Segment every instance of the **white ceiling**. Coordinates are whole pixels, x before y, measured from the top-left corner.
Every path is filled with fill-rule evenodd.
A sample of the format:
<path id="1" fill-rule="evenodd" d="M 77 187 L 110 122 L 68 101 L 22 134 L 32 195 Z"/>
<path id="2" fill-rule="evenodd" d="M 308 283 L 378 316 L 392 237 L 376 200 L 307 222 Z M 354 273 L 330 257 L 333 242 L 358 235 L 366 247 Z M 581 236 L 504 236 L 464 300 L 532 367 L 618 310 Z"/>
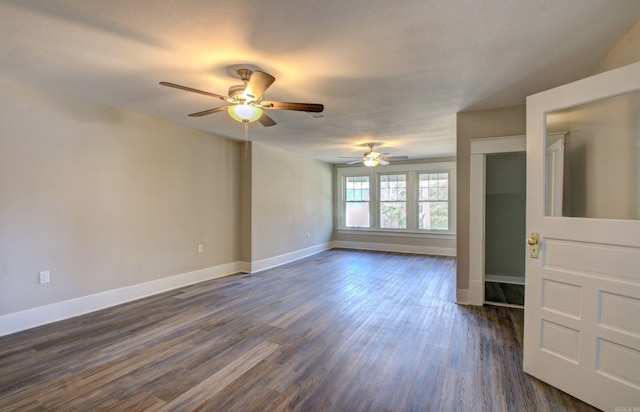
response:
<path id="1" fill-rule="evenodd" d="M 588 75 L 640 17 L 640 1 L 562 0 L 251 0 L 120 0 L 98 1 L 74 0 L 0 0 L 0 76 L 165 119 L 239 140 L 244 139 L 244 127 L 223 112 L 195 119 L 186 115 L 221 105 L 221 100 L 157 85 L 162 80 L 225 95 L 229 86 L 240 83 L 234 71 L 239 67 L 259 68 L 278 78 L 265 94 L 265 100 L 324 103 L 326 118 L 315 119 L 303 112 L 269 111 L 278 124 L 267 129 L 254 122 L 249 127 L 250 139 L 333 163 L 346 162 L 337 156 L 355 156 L 365 151 L 360 145 L 372 141 L 385 143 L 381 150 L 413 159 L 455 155 L 455 112 L 524 104 L 526 96 Z"/>

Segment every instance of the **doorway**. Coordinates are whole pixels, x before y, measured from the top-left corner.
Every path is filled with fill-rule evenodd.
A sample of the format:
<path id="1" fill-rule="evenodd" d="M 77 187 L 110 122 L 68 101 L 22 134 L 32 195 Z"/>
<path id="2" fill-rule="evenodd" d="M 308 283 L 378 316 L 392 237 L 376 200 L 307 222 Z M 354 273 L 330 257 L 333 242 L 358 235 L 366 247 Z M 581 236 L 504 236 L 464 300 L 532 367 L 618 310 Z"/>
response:
<path id="1" fill-rule="evenodd" d="M 484 273 L 485 303 L 524 306 L 525 262 L 525 249 L 522 242 L 526 237 L 526 152 L 486 154 L 485 165 L 485 248 Z"/>
<path id="2" fill-rule="evenodd" d="M 486 303 L 521 307 L 524 303 L 525 230 L 526 176 L 526 137 L 522 135 L 471 140 L 470 177 L 470 304 L 482 306 Z"/>

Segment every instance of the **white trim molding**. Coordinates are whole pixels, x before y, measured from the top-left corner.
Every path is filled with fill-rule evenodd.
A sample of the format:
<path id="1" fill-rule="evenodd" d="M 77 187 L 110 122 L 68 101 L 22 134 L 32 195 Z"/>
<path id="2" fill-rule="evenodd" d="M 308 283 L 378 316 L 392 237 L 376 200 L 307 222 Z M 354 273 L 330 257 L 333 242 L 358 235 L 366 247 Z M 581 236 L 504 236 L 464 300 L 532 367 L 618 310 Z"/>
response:
<path id="1" fill-rule="evenodd" d="M 147 282 L 58 302 L 0 316 L 0 336 L 2 336 L 85 314 L 117 305 L 193 284 L 242 272 L 242 262 L 234 262 L 226 264 L 215 266 Z"/>
<path id="2" fill-rule="evenodd" d="M 285 264 L 300 259 L 313 255 L 332 248 L 331 242 L 321 244 L 276 256 L 269 258 L 248 263 L 249 267 L 248 273 L 253 273 L 265 270 Z"/>
<path id="3" fill-rule="evenodd" d="M 456 255 L 456 248 L 440 247 L 413 245 L 393 244 L 370 242 L 342 241 L 333 241 L 333 247 L 338 248 L 362 250 L 381 251 L 385 252 L 406 253 L 455 257 Z"/>
<path id="4" fill-rule="evenodd" d="M 372 229 L 364 228 L 350 228 L 346 229 L 336 229 L 336 232 L 340 234 L 353 235 L 362 235 L 379 236 L 409 238 L 436 239 L 443 239 L 456 240 L 456 233 L 446 232 L 440 233 L 434 232 L 412 232 L 393 230 Z"/>
<path id="5" fill-rule="evenodd" d="M 480 154 L 484 155 L 489 154 L 526 151 L 526 135 L 514 135 L 512 136 L 490 137 L 486 138 L 470 140 L 470 155 Z"/>
<path id="6" fill-rule="evenodd" d="M 526 134 L 514 136 L 496 137 L 471 140 L 470 171 L 470 201 L 469 224 L 469 301 L 470 305 L 482 306 L 484 302 L 484 288 L 485 226 L 486 158 L 487 154 L 522 152 L 526 151 Z"/>

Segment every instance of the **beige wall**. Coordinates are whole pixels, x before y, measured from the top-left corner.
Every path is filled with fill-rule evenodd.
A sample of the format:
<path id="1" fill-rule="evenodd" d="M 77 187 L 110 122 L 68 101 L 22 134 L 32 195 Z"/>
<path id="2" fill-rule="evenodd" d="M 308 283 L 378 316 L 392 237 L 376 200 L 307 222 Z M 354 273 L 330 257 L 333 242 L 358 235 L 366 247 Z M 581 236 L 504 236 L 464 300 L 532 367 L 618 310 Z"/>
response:
<path id="1" fill-rule="evenodd" d="M 239 172 L 240 145 L 229 140 L 127 111 L 88 102 L 0 78 L 0 315 L 209 267 L 238 261 L 240 257 Z M 38 285 L 38 271 L 51 270 L 51 284 Z M 197 244 L 204 244 L 204 253 L 197 254 Z"/>
<path id="2" fill-rule="evenodd" d="M 330 244 L 333 226 L 333 168 L 329 164 L 258 144 L 245 144 L 124 110 L 89 102 L 0 78 L 0 316 L 78 298 L 169 278 L 201 269 L 261 261 L 306 250 L 314 253 Z M 51 271 L 51 284 L 38 285 L 38 271 Z M 204 254 L 197 253 L 198 244 L 204 245 Z"/>
<path id="3" fill-rule="evenodd" d="M 240 259 L 244 262 L 251 262 L 251 237 L 252 223 L 251 219 L 252 211 L 252 142 L 241 143 L 242 149 L 242 153 L 240 157 L 240 165 L 241 169 L 240 176 Z"/>
<path id="4" fill-rule="evenodd" d="M 595 74 L 607 71 L 640 61 L 640 19 L 623 38 L 607 55 L 599 65 L 593 74 Z"/>
<path id="5" fill-rule="evenodd" d="M 523 135 L 526 133 L 526 107 L 522 105 L 496 109 L 465 112 L 457 113 L 457 246 L 457 289 L 469 289 L 469 252 L 470 178 L 470 140 L 474 139 L 491 137 Z"/>
<path id="6" fill-rule="evenodd" d="M 332 165 L 254 142 L 251 146 L 252 158 L 251 205 L 251 261 L 255 262 L 331 242 L 333 224 L 332 197 L 333 190 L 332 175 Z"/>

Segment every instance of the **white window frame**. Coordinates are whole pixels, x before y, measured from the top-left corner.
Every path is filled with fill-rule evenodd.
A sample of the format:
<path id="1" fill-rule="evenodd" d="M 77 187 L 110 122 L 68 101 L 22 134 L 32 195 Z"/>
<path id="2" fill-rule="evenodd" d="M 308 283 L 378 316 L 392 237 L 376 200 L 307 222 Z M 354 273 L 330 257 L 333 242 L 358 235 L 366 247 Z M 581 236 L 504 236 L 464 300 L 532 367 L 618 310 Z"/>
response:
<path id="1" fill-rule="evenodd" d="M 453 160 L 443 162 L 432 162 L 405 164 L 396 164 L 371 168 L 363 166 L 349 167 L 337 167 L 336 176 L 337 195 L 336 210 L 338 221 L 338 233 L 353 234 L 434 238 L 455 238 L 456 230 L 456 164 Z M 420 173 L 445 173 L 449 173 L 449 230 L 418 229 L 418 177 Z M 407 173 L 407 229 L 380 229 L 379 206 L 380 174 L 398 174 Z M 346 176 L 370 176 L 370 190 L 369 211 L 370 223 L 369 228 L 345 227 L 345 180 Z"/>
<path id="2" fill-rule="evenodd" d="M 391 172 L 387 171 L 383 173 L 378 173 L 375 179 L 376 201 L 376 207 L 372 208 L 370 203 L 370 210 L 375 208 L 377 215 L 377 226 L 382 230 L 399 230 L 403 231 L 408 229 L 409 225 L 410 217 L 409 204 L 411 196 L 409 193 L 411 189 L 409 185 L 410 185 L 410 180 L 408 172 Z M 407 227 L 394 229 L 390 228 L 381 228 L 382 221 L 381 216 L 381 209 L 380 205 L 384 202 L 380 199 L 381 184 L 380 179 L 381 176 L 389 176 L 391 175 L 405 175 L 405 183 L 406 197 L 404 201 L 400 200 L 392 201 L 384 201 L 387 202 L 401 202 L 405 203 L 406 221 Z"/>
<path id="3" fill-rule="evenodd" d="M 362 203 L 366 202 L 368 204 L 369 214 L 369 218 L 368 227 L 350 226 L 346 226 L 346 215 L 347 205 L 351 202 L 344 198 L 343 196 L 343 205 L 342 203 L 343 210 L 344 222 L 344 226 L 350 229 L 371 229 L 371 218 L 370 214 L 371 210 L 371 201 L 372 197 L 371 192 L 372 184 L 370 175 L 357 175 L 355 176 L 347 176 L 343 177 L 342 181 L 344 186 L 342 194 L 345 195 L 347 190 L 346 183 L 346 179 L 350 177 L 365 177 L 367 178 L 369 198 L 365 201 L 361 200 L 360 202 Z M 356 202 L 358 201 L 351 201 Z"/>

